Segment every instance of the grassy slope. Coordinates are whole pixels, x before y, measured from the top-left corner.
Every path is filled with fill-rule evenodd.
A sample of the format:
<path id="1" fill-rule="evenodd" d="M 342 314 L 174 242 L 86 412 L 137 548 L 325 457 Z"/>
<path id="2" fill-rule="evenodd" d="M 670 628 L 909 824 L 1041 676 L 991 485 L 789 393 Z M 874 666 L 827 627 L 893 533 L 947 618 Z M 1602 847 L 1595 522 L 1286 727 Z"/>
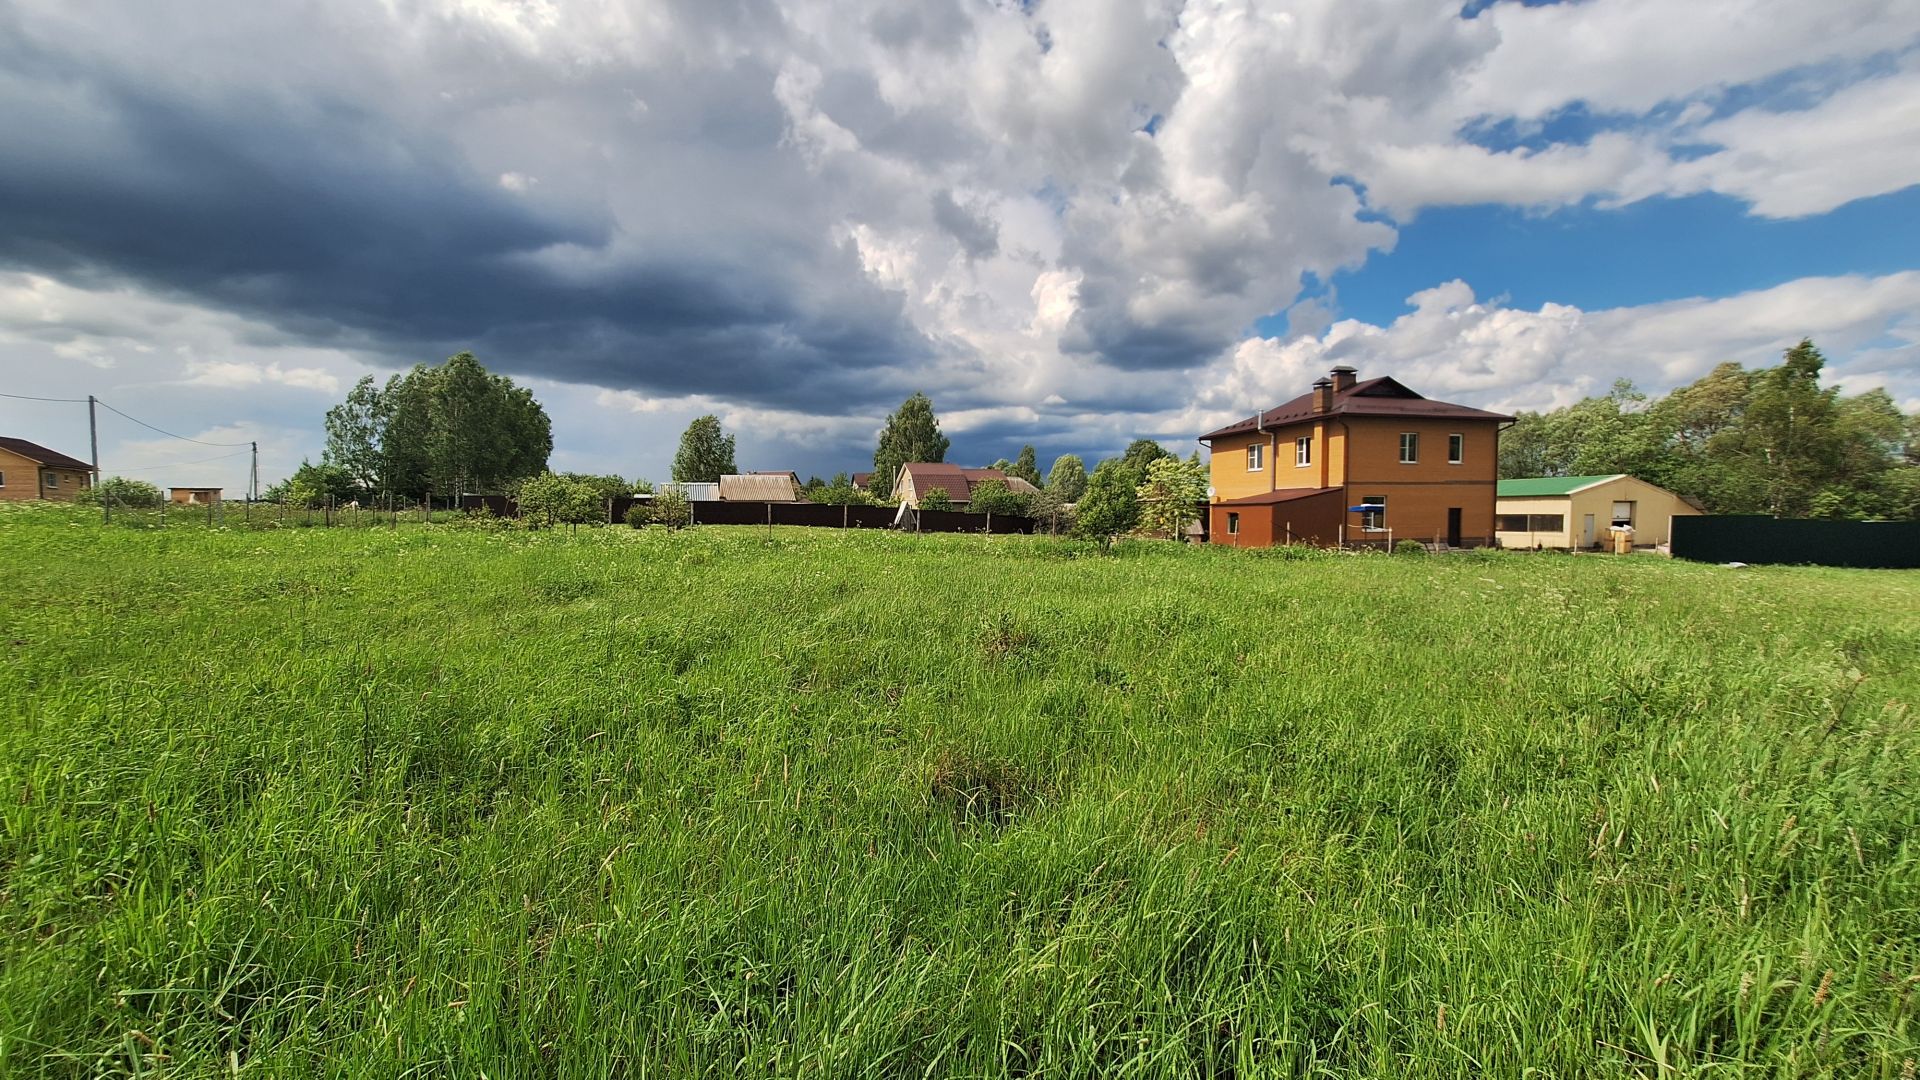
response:
<path id="1" fill-rule="evenodd" d="M 1910 708 L 1920 690 L 1920 576 L 1897 573 L 1713 567 L 1597 557 L 1279 558 L 1151 546 L 1110 558 L 1047 541 L 802 532 L 493 534 L 424 527 L 267 533 L 103 530 L 49 514 L 0 520 L 0 1071 L 397 1075 L 410 1066 L 473 1075 L 1095 1075 L 1576 1076 L 1754 1063 L 1745 1075 L 1912 1076 L 1920 973 L 1920 742 Z"/>

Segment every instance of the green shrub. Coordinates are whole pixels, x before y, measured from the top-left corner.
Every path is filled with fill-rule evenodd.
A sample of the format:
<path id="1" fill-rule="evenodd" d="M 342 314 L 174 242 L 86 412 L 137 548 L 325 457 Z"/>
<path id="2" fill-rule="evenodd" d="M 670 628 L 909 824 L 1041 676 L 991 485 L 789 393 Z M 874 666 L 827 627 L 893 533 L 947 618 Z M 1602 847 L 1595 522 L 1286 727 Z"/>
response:
<path id="1" fill-rule="evenodd" d="M 651 506 L 650 520 L 654 523 L 663 525 L 671 529 L 681 528 L 691 523 L 691 502 L 682 490 L 670 488 L 656 493 Z"/>
<path id="2" fill-rule="evenodd" d="M 116 476 L 106 478 L 96 487 L 89 487 L 76 494 L 74 501 L 82 505 L 99 505 L 104 498 L 114 507 L 149 509 L 158 507 L 163 502 L 163 492 L 156 485 L 143 481 Z"/>
<path id="3" fill-rule="evenodd" d="M 919 502 L 919 508 L 924 510 L 941 511 L 951 511 L 954 507 L 949 494 L 944 488 L 934 487 L 920 497 Z"/>
<path id="4" fill-rule="evenodd" d="M 653 508 L 646 502 L 635 501 L 627 511 L 624 517 L 625 524 L 635 528 L 642 528 L 652 523 Z"/>
<path id="5" fill-rule="evenodd" d="M 1402 539 L 1394 544 L 1393 553 L 1397 555 L 1423 555 L 1428 553 L 1425 545 L 1418 541 L 1409 539 Z"/>
<path id="6" fill-rule="evenodd" d="M 1024 516 L 1030 513 L 1030 497 L 1013 491 L 1003 480 L 989 479 L 976 486 L 973 490 L 969 507 L 972 512 L 1012 516 Z"/>

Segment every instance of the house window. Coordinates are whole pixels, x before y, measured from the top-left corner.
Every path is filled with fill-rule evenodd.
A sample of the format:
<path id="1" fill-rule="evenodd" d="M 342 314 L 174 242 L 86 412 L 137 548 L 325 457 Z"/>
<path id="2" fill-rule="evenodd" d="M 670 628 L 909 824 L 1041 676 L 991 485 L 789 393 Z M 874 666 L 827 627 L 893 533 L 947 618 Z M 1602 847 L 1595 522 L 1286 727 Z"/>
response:
<path id="1" fill-rule="evenodd" d="M 1240 515 L 1236 512 L 1229 512 L 1227 522 L 1227 533 L 1237 535 L 1239 531 L 1240 521 Z"/>
<path id="2" fill-rule="evenodd" d="M 1611 524 L 1617 526 L 1632 526 L 1634 522 L 1634 511 L 1635 503 L 1631 501 L 1618 501 L 1613 503 Z"/>
<path id="3" fill-rule="evenodd" d="M 1249 446 L 1247 452 L 1247 471 L 1261 471 L 1263 467 L 1263 457 L 1264 445 L 1256 443 Z"/>
<path id="4" fill-rule="evenodd" d="M 1418 434 L 1413 432 L 1403 432 L 1400 436 L 1400 463 L 1417 463 L 1418 457 Z"/>
<path id="5" fill-rule="evenodd" d="M 1449 434 L 1448 451 L 1448 459 L 1450 464 L 1462 464 L 1464 457 L 1464 435 L 1460 433 Z"/>
<path id="6" fill-rule="evenodd" d="M 1362 528 L 1367 531 L 1379 531 L 1385 528 L 1384 520 L 1386 508 L 1386 496 L 1362 496 L 1361 505 L 1378 508 L 1362 512 Z"/>
<path id="7" fill-rule="evenodd" d="M 1556 514 L 1506 514 L 1497 516 L 1496 530 L 1506 532 L 1539 532 L 1556 533 L 1564 530 L 1564 516 Z"/>
<path id="8" fill-rule="evenodd" d="M 58 475 L 52 472 L 47 472 L 44 479 L 45 487 L 49 489 L 57 489 L 59 485 Z"/>
<path id="9" fill-rule="evenodd" d="M 4 471 L 0 471 L 0 488 L 4 488 L 6 486 L 5 481 L 5 475 Z"/>
<path id="10" fill-rule="evenodd" d="M 1312 464 L 1312 440 L 1310 436 L 1296 438 L 1296 467 L 1305 467 Z"/>

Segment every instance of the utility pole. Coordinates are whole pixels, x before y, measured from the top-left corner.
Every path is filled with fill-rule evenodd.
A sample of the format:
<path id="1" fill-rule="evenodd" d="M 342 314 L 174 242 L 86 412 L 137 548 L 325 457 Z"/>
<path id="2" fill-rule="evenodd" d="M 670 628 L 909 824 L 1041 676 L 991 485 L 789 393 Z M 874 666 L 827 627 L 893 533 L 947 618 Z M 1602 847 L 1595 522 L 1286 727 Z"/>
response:
<path id="1" fill-rule="evenodd" d="M 110 503 L 105 493 L 101 488 L 101 480 L 98 455 L 97 423 L 95 406 L 96 402 L 95 396 L 90 394 L 87 400 L 89 408 L 89 421 L 92 471 L 91 480 L 96 496 L 100 497 L 103 513 L 103 523 L 110 523 L 111 516 Z"/>
<path id="2" fill-rule="evenodd" d="M 257 441 L 251 441 L 250 445 L 252 455 L 251 460 L 250 483 L 248 498 L 249 504 L 258 499 L 258 454 Z"/>

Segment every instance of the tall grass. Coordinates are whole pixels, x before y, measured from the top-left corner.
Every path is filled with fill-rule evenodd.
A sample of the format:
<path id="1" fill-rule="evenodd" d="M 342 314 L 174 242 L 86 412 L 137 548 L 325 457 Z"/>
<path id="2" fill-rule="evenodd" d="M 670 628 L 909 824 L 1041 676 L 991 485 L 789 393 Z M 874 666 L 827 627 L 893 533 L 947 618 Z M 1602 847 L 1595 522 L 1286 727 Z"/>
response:
<path id="1" fill-rule="evenodd" d="M 1307 557 L 1122 544 L 1111 557 L 1066 541 L 801 530 L 486 532 L 417 525 L 349 530 L 108 529 L 60 512 L 0 515 L 0 1071 L 24 1075 L 629 1076 L 1911 1076 L 1920 1050 L 1920 734 L 1920 577 L 1896 572 L 1712 568 L 1639 557 Z"/>

